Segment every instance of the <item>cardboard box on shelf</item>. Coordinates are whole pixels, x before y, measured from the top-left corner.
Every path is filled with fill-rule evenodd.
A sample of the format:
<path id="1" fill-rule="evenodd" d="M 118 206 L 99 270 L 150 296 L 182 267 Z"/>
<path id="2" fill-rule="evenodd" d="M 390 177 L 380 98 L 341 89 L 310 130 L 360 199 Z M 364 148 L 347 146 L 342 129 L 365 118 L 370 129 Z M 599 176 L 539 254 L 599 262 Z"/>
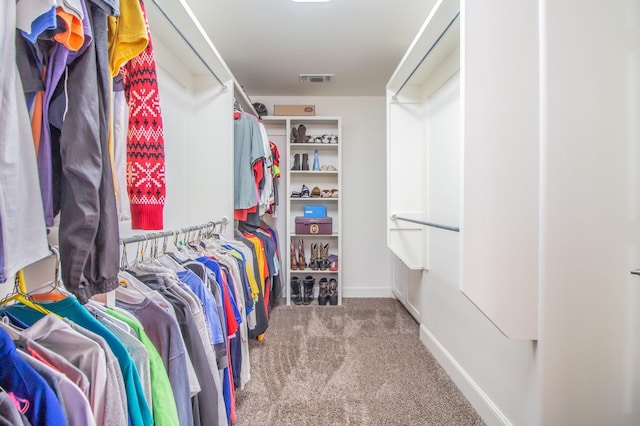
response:
<path id="1" fill-rule="evenodd" d="M 274 115 L 279 116 L 315 116 L 315 105 L 274 105 Z"/>

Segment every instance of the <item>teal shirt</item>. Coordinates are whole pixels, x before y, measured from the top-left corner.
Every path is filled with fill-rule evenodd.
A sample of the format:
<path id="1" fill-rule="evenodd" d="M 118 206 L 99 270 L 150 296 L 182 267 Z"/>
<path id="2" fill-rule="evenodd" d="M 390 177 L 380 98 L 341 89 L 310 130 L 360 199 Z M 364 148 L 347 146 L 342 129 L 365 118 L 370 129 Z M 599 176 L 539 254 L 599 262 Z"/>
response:
<path id="1" fill-rule="evenodd" d="M 77 324 L 103 337 L 118 360 L 125 384 L 128 411 L 132 426 L 149 426 L 153 425 L 153 419 L 142 389 L 137 370 L 124 346 L 113 333 L 112 333 L 90 314 L 88 310 L 79 303 L 75 297 L 70 296 L 60 301 L 40 304 L 50 311 L 62 317 L 68 318 Z M 22 304 L 13 304 L 4 309 L 26 324 L 30 326 L 45 315 Z"/>
<path id="2" fill-rule="evenodd" d="M 145 332 L 143 326 L 138 322 L 134 321 L 127 317 L 112 309 L 108 309 L 106 313 L 128 324 L 136 333 L 140 341 L 149 352 L 149 357 L 153 414 L 155 426 L 179 426 L 178 412 L 170 382 L 162 359 L 152 342 Z"/>

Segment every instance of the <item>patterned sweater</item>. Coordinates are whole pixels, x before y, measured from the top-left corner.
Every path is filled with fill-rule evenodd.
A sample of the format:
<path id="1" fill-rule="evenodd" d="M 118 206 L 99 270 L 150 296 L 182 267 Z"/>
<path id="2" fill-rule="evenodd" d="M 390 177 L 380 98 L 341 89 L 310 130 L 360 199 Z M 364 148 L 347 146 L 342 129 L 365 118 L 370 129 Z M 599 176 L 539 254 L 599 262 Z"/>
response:
<path id="1" fill-rule="evenodd" d="M 151 36 L 149 32 L 149 41 L 146 49 L 136 57 L 129 61 L 121 68 L 129 110 L 129 123 L 127 139 L 127 191 L 129 196 L 131 211 L 132 229 L 157 230 L 163 228 L 163 210 L 166 194 L 164 148 L 163 130 L 155 61 Z M 149 30 L 144 3 L 140 1 L 148 33 Z"/>

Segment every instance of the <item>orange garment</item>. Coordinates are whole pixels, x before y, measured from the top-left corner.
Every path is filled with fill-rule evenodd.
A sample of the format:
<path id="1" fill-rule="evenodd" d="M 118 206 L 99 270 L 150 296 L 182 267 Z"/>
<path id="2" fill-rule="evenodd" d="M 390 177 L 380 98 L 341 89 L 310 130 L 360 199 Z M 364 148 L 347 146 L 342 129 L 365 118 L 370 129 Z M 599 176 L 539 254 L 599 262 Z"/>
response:
<path id="1" fill-rule="evenodd" d="M 64 21 L 65 25 L 65 31 L 58 33 L 54 36 L 54 39 L 72 51 L 78 51 L 84 42 L 84 29 L 81 20 L 76 16 L 65 11 L 59 6 L 56 10 L 56 15 Z"/>
<path id="2" fill-rule="evenodd" d="M 35 95 L 32 107 L 31 114 L 31 125 L 33 134 L 34 144 L 35 151 L 37 156 L 39 149 L 41 135 L 42 123 L 43 109 L 44 91 L 38 91 Z"/>

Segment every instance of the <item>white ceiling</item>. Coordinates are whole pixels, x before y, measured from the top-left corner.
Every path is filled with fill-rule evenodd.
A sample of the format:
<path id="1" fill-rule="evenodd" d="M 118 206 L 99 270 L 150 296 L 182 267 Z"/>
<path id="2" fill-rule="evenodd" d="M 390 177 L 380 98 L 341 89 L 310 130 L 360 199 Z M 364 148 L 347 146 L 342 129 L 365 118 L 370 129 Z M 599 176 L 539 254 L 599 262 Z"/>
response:
<path id="1" fill-rule="evenodd" d="M 433 6 L 436 0 L 332 0 L 326 3 L 296 3 L 290 0 L 186 0 L 238 81 L 249 96 L 263 95 L 300 96 L 307 95 L 324 96 L 382 96 L 387 82 Z M 300 83 L 297 76 L 302 73 L 334 73 L 333 81 L 329 83 Z"/>

